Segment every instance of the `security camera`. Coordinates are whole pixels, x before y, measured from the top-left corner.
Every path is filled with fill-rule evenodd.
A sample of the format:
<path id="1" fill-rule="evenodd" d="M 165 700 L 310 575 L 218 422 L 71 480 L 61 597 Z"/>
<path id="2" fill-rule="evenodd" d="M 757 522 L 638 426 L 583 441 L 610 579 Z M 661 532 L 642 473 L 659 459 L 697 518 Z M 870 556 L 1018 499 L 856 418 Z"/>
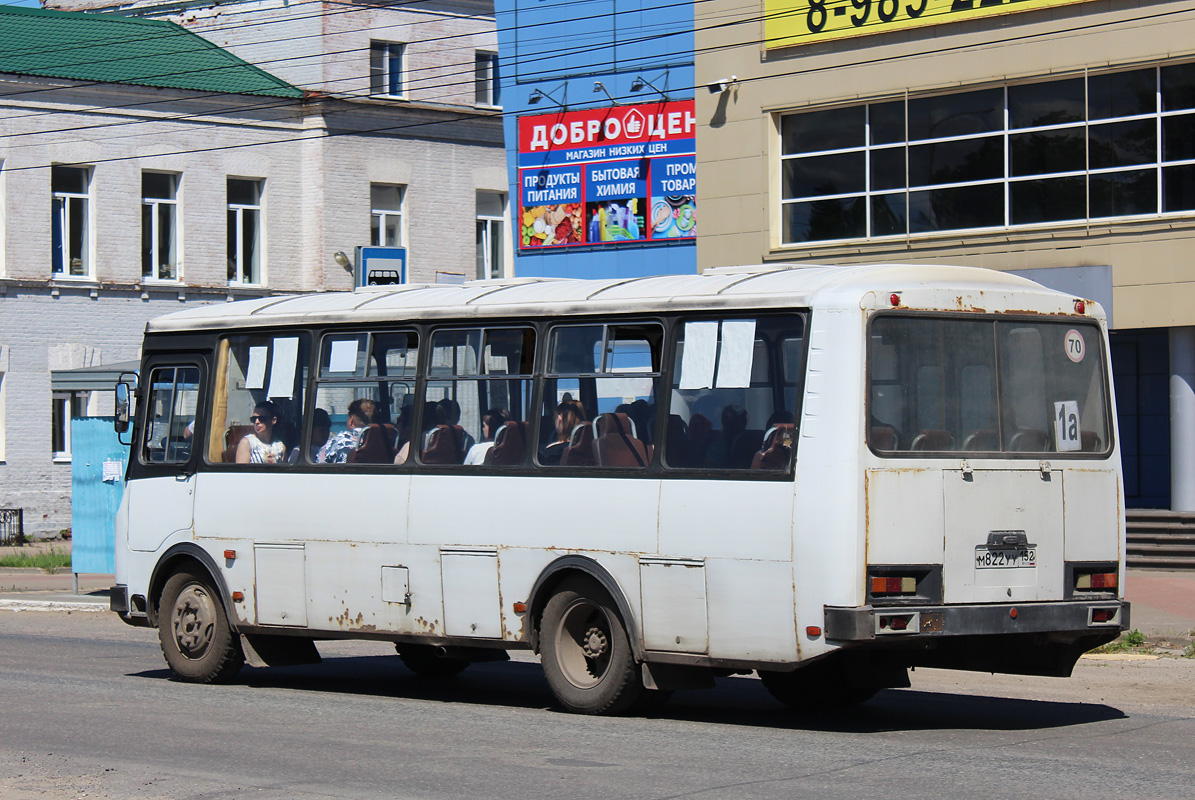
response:
<path id="1" fill-rule="evenodd" d="M 711 94 L 718 94 L 726 92 L 733 84 L 737 82 L 737 77 L 733 75 L 728 78 L 720 79 L 708 84 L 707 87 Z"/>

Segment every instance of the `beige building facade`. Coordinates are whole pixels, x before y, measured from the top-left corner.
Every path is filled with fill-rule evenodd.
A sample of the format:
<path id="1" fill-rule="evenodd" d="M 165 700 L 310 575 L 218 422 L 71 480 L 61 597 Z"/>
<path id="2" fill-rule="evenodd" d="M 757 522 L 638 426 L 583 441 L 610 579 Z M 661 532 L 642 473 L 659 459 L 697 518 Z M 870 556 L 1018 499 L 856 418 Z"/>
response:
<path id="1" fill-rule="evenodd" d="M 1024 272 L 1047 285 L 1104 303 L 1113 321 L 1112 350 L 1129 505 L 1195 510 L 1195 236 L 1195 4 L 1184 2 L 1057 2 L 1033 0 L 1004 5 L 964 0 L 715 0 L 695 6 L 697 85 L 697 143 L 702 235 L 698 244 L 698 268 L 760 261 L 953 263 Z"/>

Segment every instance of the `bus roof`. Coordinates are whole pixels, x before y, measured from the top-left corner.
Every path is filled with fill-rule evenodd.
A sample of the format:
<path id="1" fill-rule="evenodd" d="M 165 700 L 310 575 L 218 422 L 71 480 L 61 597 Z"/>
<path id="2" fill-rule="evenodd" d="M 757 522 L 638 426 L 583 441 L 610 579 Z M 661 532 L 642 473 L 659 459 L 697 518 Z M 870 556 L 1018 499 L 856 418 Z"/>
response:
<path id="1" fill-rule="evenodd" d="M 499 317 L 528 318 L 593 314 L 753 308 L 887 308 L 893 293 L 901 294 L 901 307 L 934 310 L 1046 313 L 1074 313 L 1074 298 L 1014 275 L 975 267 L 888 264 L 861 266 L 773 264 L 708 269 L 700 274 L 599 280 L 540 278 L 470 281 L 461 285 L 423 284 L 371 287 L 351 291 L 278 296 L 198 307 L 156 318 L 147 325 L 147 333 L 227 328 Z M 1089 301 L 1088 316 L 1103 317 L 1098 305 Z"/>

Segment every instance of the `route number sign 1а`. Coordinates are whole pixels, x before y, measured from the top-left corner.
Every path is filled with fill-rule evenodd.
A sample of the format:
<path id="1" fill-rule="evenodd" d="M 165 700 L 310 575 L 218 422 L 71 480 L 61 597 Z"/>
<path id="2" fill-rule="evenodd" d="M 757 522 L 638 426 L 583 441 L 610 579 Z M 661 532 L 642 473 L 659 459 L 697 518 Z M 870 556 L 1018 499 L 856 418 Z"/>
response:
<path id="1" fill-rule="evenodd" d="M 773 49 L 858 36 L 1055 7 L 1089 0 L 764 0 L 765 22 L 765 49 Z"/>

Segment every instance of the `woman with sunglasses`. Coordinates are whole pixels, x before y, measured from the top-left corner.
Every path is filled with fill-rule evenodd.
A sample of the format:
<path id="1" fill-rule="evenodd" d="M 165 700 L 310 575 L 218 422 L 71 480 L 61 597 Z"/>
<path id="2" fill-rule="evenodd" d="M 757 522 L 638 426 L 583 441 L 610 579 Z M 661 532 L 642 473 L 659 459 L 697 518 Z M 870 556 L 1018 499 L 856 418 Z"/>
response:
<path id="1" fill-rule="evenodd" d="M 286 450 L 285 444 L 277 435 L 275 431 L 278 419 L 276 407 L 271 401 L 263 401 L 255 406 L 254 413 L 250 418 L 254 431 L 245 435 L 238 444 L 236 459 L 236 463 L 258 463 L 275 464 L 284 462 Z"/>

